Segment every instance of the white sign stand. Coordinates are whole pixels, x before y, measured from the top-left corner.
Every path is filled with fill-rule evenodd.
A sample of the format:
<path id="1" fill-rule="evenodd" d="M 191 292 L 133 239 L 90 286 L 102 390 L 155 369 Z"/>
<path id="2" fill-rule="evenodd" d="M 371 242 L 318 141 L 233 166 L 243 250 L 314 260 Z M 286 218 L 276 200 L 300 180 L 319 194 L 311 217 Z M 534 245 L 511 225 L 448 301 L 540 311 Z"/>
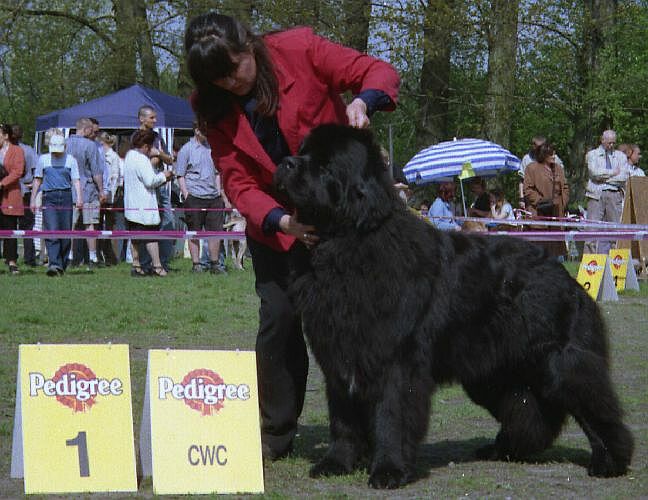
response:
<path id="1" fill-rule="evenodd" d="M 618 295 L 612 274 L 609 261 L 611 259 L 606 258 L 603 272 L 603 276 L 597 299 L 598 300 L 606 302 L 607 301 L 618 301 L 619 299 Z"/>
<path id="2" fill-rule="evenodd" d="M 21 392 L 20 375 L 21 371 L 20 366 L 20 357 L 19 355 L 16 383 L 16 398 L 14 416 L 14 422 L 12 444 L 12 453 L 10 478 L 24 478 L 24 463 L 23 450 L 22 429 Z"/>

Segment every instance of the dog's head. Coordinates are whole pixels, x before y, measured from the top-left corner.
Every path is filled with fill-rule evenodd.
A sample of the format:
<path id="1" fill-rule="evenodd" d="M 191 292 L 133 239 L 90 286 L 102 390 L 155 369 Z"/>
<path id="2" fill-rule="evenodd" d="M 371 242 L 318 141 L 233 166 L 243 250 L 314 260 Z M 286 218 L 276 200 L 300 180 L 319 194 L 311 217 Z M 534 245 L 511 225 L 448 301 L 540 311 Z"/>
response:
<path id="1" fill-rule="evenodd" d="M 275 185 L 280 192 L 286 195 L 297 211 L 298 221 L 313 225 L 323 234 L 336 234 L 342 232 L 371 230 L 380 224 L 400 203 L 392 185 L 380 148 L 369 131 L 338 125 L 323 125 L 314 129 L 305 139 L 298 156 L 286 157 L 278 167 L 275 176 Z"/>

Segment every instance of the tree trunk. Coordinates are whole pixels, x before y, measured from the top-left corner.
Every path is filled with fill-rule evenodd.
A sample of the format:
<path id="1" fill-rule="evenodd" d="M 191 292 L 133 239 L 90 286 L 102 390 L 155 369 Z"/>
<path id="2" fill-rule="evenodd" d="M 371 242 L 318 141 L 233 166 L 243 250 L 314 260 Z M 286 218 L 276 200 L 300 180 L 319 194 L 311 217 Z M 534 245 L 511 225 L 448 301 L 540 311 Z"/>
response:
<path id="1" fill-rule="evenodd" d="M 452 12 L 456 0 L 430 0 L 425 7 L 423 34 L 423 61 L 419 86 L 419 117 L 416 128 L 417 146 L 420 148 L 448 139 L 449 109 L 449 92 L 452 22 Z"/>
<path id="2" fill-rule="evenodd" d="M 134 84 L 137 80 L 137 74 L 136 70 L 137 60 L 137 53 L 136 46 L 134 42 L 134 35 L 132 24 L 132 3 L 127 0 L 113 0 L 113 10 L 115 18 L 116 28 L 114 37 L 115 43 L 115 49 L 106 65 L 110 66 L 106 72 L 113 80 L 112 87 L 116 90 L 122 89 Z"/>
<path id="3" fill-rule="evenodd" d="M 488 25 L 488 46 L 489 56 L 488 63 L 487 86 L 484 108 L 484 134 L 486 138 L 505 147 L 509 147 L 515 83 L 518 13 L 519 1 L 497 0 L 492 0 Z"/>
<path id="4" fill-rule="evenodd" d="M 115 44 L 117 48 L 113 56 L 115 69 L 122 69 L 115 72 L 117 89 L 126 87 L 137 82 L 137 61 L 139 57 L 143 84 L 156 89 L 159 85 L 159 75 L 157 69 L 156 59 L 154 55 L 150 29 L 147 17 L 146 5 L 144 0 L 113 0 L 113 7 L 116 23 Z"/>
<path id="5" fill-rule="evenodd" d="M 585 0 L 584 5 L 582 35 L 582 42 L 576 57 L 580 95 L 580 101 L 577 105 L 573 115 L 574 131 L 570 142 L 569 161 L 566 172 L 572 183 L 572 199 L 579 199 L 583 196 L 588 174 L 585 162 L 585 156 L 587 151 L 598 144 L 598 139 L 603 129 L 612 127 L 611 119 L 605 117 L 597 123 L 595 119 L 597 109 L 593 98 L 595 82 L 595 78 L 600 69 L 600 53 L 611 41 L 607 39 L 607 33 L 613 26 L 615 13 L 617 4 L 616 0 Z"/>

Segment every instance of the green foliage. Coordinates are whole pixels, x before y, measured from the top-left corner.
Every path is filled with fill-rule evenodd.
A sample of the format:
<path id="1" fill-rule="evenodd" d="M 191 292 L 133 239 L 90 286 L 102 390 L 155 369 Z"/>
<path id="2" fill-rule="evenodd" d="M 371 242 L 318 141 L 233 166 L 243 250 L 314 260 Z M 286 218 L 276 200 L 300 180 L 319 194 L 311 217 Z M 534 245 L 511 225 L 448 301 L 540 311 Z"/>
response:
<path id="1" fill-rule="evenodd" d="M 603 126 L 615 127 L 622 142 L 641 142 L 648 134 L 648 6 L 646 2 L 601 0 L 602 17 L 598 19 L 587 9 L 591 3 L 568 0 L 520 0 L 517 66 L 507 70 L 516 81 L 514 95 L 509 96 L 514 113 L 510 128 L 510 150 L 521 157 L 527 150 L 530 138 L 537 133 L 549 137 L 566 165 L 567 175 L 577 199 L 584 181 L 583 150 L 595 145 Z M 134 80 L 145 81 L 142 55 L 133 58 L 123 50 L 124 43 L 136 44 L 136 40 L 124 40 L 114 13 L 117 6 L 124 6 L 124 0 L 91 0 L 82 2 L 37 0 L 30 2 L 16 2 L 0 13 L 0 120 L 23 123 L 29 138 L 36 116 L 104 94 L 112 90 L 125 66 L 131 67 Z M 445 0 L 401 1 L 392 0 L 372 5 L 367 52 L 391 61 L 400 71 L 402 83 L 397 112 L 376 114 L 371 121 L 383 145 L 388 146 L 388 130 L 391 125 L 395 165 L 402 167 L 422 146 L 417 143 L 422 96 L 429 95 L 421 85 L 424 46 L 433 54 L 441 53 L 440 41 L 428 35 L 438 26 L 451 26 L 450 71 L 448 85 L 446 121 L 448 137 L 483 137 L 486 78 L 489 63 L 488 40 L 491 1 Z M 187 17 L 212 9 L 246 18 L 257 32 L 308 24 L 317 32 L 339 42 L 351 37 L 347 13 L 353 2 L 346 0 L 142 0 L 147 9 L 150 36 L 154 46 L 161 90 L 185 97 L 188 89 L 181 73 L 183 52 L 182 40 Z M 591 32 L 601 30 L 600 51 L 593 55 Z M 41 8 L 61 13 L 56 16 L 33 13 Z M 493 183 L 515 186 L 514 176 Z M 511 198 L 516 194 L 512 187 L 507 193 Z"/>

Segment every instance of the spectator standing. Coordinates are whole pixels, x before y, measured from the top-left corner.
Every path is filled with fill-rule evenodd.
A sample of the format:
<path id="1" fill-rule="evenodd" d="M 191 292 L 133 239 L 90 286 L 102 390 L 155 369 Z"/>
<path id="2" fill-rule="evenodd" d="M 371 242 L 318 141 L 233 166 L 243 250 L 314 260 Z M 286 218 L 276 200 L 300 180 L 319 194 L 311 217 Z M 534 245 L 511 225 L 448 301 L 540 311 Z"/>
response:
<path id="1" fill-rule="evenodd" d="M 624 153 L 627 158 L 627 162 L 626 166 L 628 174 L 628 177 L 645 177 L 645 173 L 642 169 L 638 167 L 638 163 L 641 157 L 641 153 L 640 148 L 637 144 L 622 144 L 618 146 L 618 150 Z"/>
<path id="2" fill-rule="evenodd" d="M 128 231 L 156 231 L 160 229 L 160 216 L 157 202 L 156 189 L 172 178 L 173 173 L 169 170 L 156 173 L 151 163 L 150 158 L 155 136 L 152 130 L 138 130 L 132 135 L 132 149 L 127 153 L 124 165 L 124 195 L 125 215 Z M 167 272 L 161 264 L 157 240 L 131 239 L 131 248 L 133 259 L 131 277 L 142 277 L 146 275 L 140 264 L 140 243 L 145 244 L 148 253 L 152 261 L 152 275 L 160 277 L 166 276 Z"/>
<path id="3" fill-rule="evenodd" d="M 524 209 L 526 208 L 526 203 L 524 197 L 523 184 L 526 167 L 536 161 L 535 152 L 539 146 L 547 142 L 546 136 L 537 135 L 532 138 L 529 151 L 523 156 L 518 174 L 520 175 L 521 179 L 519 183 L 519 208 Z M 562 160 L 555 154 L 555 163 L 564 168 Z"/>
<path id="4" fill-rule="evenodd" d="M 25 170 L 25 158 L 23 150 L 18 145 L 11 126 L 3 123 L 0 127 L 0 163 L 7 174 L 0 179 L 0 229 L 18 230 L 18 220 L 24 215 L 23 202 L 20 184 L 20 180 Z M 20 273 L 17 264 L 17 239 L 13 238 L 3 239 L 3 250 L 2 254 L 8 266 L 10 274 L 16 275 Z"/>
<path id="5" fill-rule="evenodd" d="M 122 163 L 114 148 L 117 140 L 115 136 L 104 131 L 98 135 L 97 140 L 101 147 L 101 152 L 105 159 L 105 163 L 103 179 L 104 187 L 103 191 L 105 199 L 100 212 L 100 227 L 106 230 L 113 230 L 115 226 L 115 218 L 114 203 L 119 182 Z M 100 241 L 101 252 L 105 261 L 106 265 L 113 265 L 118 263 L 118 241 L 114 239 L 111 240 L 105 239 Z"/>
<path id="6" fill-rule="evenodd" d="M 210 146 L 205 137 L 198 128 L 198 124 L 194 122 L 194 136 L 179 150 L 176 166 L 176 174 L 182 195 L 184 199 L 185 219 L 189 230 L 194 231 L 206 230 L 211 231 L 223 231 L 225 201 L 221 193 L 219 178 L 212 159 Z M 210 269 L 212 273 L 226 274 L 224 267 L 218 261 L 221 244 L 221 239 L 209 238 L 208 243 L 209 255 L 211 256 Z M 203 268 L 200 262 L 200 241 L 196 239 L 190 239 L 188 244 L 192 263 L 192 272 L 202 272 Z"/>
<path id="7" fill-rule="evenodd" d="M 45 230 L 70 230 L 72 226 L 73 212 L 72 189 L 74 187 L 77 210 L 81 210 L 83 206 L 83 195 L 81 189 L 77 162 L 73 156 L 65 153 L 65 140 L 62 135 L 52 134 L 49 140 L 49 153 L 40 156 L 34 174 L 34 182 L 29 206 L 36 210 L 38 190 L 42 189 L 43 205 L 43 224 Z M 48 257 L 48 276 L 62 276 L 67 268 L 71 242 L 69 238 L 45 238 Z"/>
<path id="8" fill-rule="evenodd" d="M 439 185 L 437 197 L 432 204 L 428 212 L 428 217 L 433 225 L 439 229 L 443 230 L 456 231 L 461 230 L 461 226 L 453 220 L 455 216 L 451 203 L 455 195 L 455 186 L 454 182 L 444 182 Z"/>
<path id="9" fill-rule="evenodd" d="M 118 154 L 120 165 L 118 184 L 115 193 L 113 206 L 114 208 L 115 230 L 126 230 L 126 221 L 124 215 L 124 164 L 126 155 L 130 149 L 130 139 L 126 140 L 122 137 L 118 149 Z M 129 247 L 128 240 L 113 240 L 117 242 L 117 255 L 119 260 L 126 261 Z"/>
<path id="10" fill-rule="evenodd" d="M 83 199 L 83 210 L 74 210 L 73 219 L 73 228 L 79 223 L 87 230 L 98 229 L 100 210 L 100 203 L 104 200 L 103 187 L 103 175 L 104 161 L 95 142 L 92 138 L 94 133 L 94 124 L 90 119 L 84 117 L 76 121 L 76 133 L 68 137 L 66 144 L 66 153 L 73 156 L 77 162 Z M 89 267 L 98 265 L 96 238 L 87 238 L 87 243 L 89 254 Z M 79 254 L 80 247 L 76 246 L 73 264 L 80 264 L 84 257 Z"/>
<path id="11" fill-rule="evenodd" d="M 601 143 L 599 147 L 588 152 L 586 158 L 589 176 L 586 189 L 587 205 L 587 219 L 595 221 L 620 222 L 625 184 L 628 174 L 626 167 L 627 159 L 626 155 L 615 149 L 617 136 L 613 130 L 605 130 L 601 136 Z M 585 253 L 607 254 L 614 243 L 610 241 L 603 241 L 599 240 L 585 242 Z"/>
<path id="12" fill-rule="evenodd" d="M 564 215 L 569 198 L 569 187 L 566 181 L 563 168 L 555 162 L 555 152 L 552 145 L 544 142 L 536 151 L 536 161 L 528 166 L 525 173 L 524 188 L 525 199 L 529 202 L 528 210 L 534 215 L 549 217 L 560 217 Z"/>
<path id="13" fill-rule="evenodd" d="M 211 145 L 213 158 L 221 173 L 226 196 L 247 220 L 248 246 L 251 252 L 256 279 L 256 290 L 261 300 L 260 323 L 256 346 L 261 417 L 261 435 L 264 457 L 275 460 L 290 453 L 304 399 L 308 366 L 308 357 L 301 329 L 301 322 L 287 294 L 288 268 L 303 248 L 295 245 L 296 239 L 309 246 L 318 241 L 314 227 L 299 223 L 274 193 L 272 178 L 277 164 L 287 155 L 296 153 L 304 137 L 314 126 L 328 122 L 347 123 L 356 127 L 367 127 L 373 110 L 394 109 L 399 80 L 397 72 L 388 64 L 317 36 L 307 27 L 259 36 L 231 17 L 209 13 L 194 18 L 189 24 L 185 38 L 188 67 L 197 89 L 191 99 L 199 121 Z M 356 95 L 346 107 L 339 95 L 348 90 Z"/>
<path id="14" fill-rule="evenodd" d="M 19 229 L 24 230 L 32 230 L 34 227 L 35 219 L 33 211 L 30 209 L 30 205 L 33 177 L 34 170 L 37 162 L 37 155 L 32 147 L 22 142 L 23 134 L 23 128 L 18 124 L 14 124 L 12 127 L 13 134 L 18 144 L 23 151 L 25 158 L 25 172 L 20 180 L 21 190 L 23 198 L 24 215 L 19 220 Z M 34 240 L 26 237 L 23 241 L 23 259 L 25 264 L 32 267 L 37 266 Z"/>
<path id="15" fill-rule="evenodd" d="M 546 142 L 536 149 L 536 161 L 527 166 L 524 181 L 524 194 L 528 204 L 526 209 L 536 216 L 551 217 L 562 217 L 565 213 L 569 197 L 569 187 L 566 181 L 563 168 L 556 163 L 554 147 Z M 538 242 L 538 244 L 546 248 L 550 255 L 563 259 L 567 250 L 564 242 L 558 241 Z M 558 226 L 555 230 L 562 230 Z"/>
<path id="16" fill-rule="evenodd" d="M 170 166 L 173 165 L 174 159 L 168 152 L 167 146 L 157 131 L 154 130 L 157 123 L 157 112 L 151 105 L 144 105 L 139 108 L 138 113 L 138 119 L 140 123 L 140 130 L 150 130 L 154 135 L 154 141 L 149 153 L 152 166 L 156 172 L 164 170 L 166 165 Z M 160 186 L 157 190 L 157 197 L 158 205 L 161 209 L 161 230 L 174 230 L 175 226 L 172 209 L 170 191 L 169 186 L 165 185 Z M 160 256 L 163 268 L 168 271 L 170 261 L 173 256 L 174 240 L 162 240 L 159 244 Z M 143 267 L 148 267 L 148 256 L 142 260 Z"/>

